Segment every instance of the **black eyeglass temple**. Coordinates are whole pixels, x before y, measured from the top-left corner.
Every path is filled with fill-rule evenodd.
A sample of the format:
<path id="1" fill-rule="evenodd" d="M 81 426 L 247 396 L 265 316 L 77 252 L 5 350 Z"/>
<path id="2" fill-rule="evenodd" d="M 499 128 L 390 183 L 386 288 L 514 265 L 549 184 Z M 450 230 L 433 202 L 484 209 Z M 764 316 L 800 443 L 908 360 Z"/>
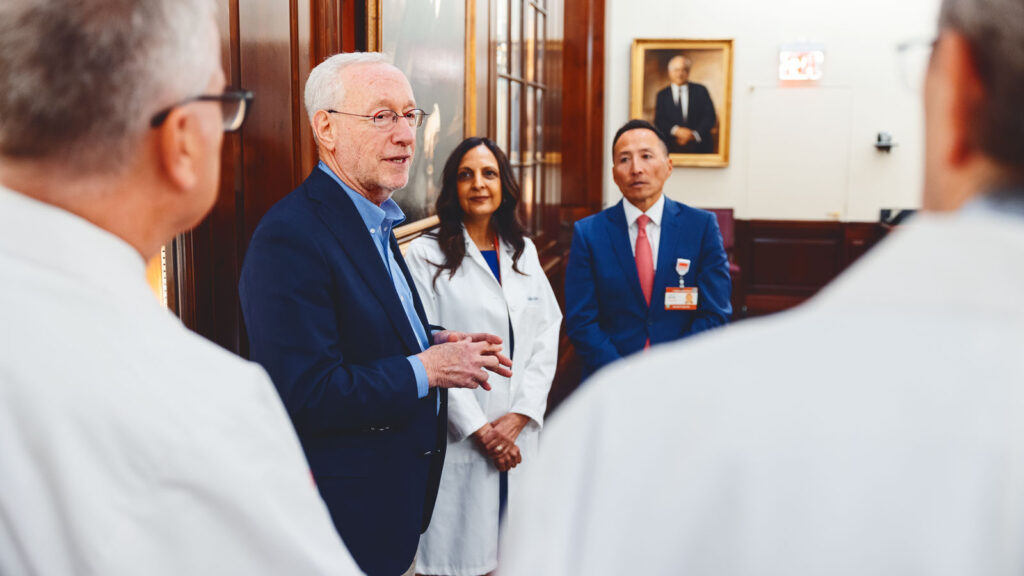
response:
<path id="1" fill-rule="evenodd" d="M 236 101 L 240 103 L 243 102 L 248 106 L 254 99 L 254 92 L 247 90 L 238 90 L 234 91 L 226 91 L 221 94 L 207 95 L 201 95 L 186 99 L 171 106 L 159 112 L 152 117 L 150 124 L 152 128 L 158 127 L 165 121 L 167 117 L 174 108 L 189 102 L 198 101 L 212 101 L 227 102 Z"/>

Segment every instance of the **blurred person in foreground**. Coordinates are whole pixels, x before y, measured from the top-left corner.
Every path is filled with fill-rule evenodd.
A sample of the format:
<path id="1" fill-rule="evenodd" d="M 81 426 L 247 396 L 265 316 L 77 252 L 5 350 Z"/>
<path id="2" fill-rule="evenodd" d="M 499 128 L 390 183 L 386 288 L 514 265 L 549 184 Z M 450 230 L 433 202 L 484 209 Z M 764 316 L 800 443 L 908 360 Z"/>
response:
<path id="1" fill-rule="evenodd" d="M 446 163 L 436 206 L 441 225 L 436 233 L 418 238 L 410 244 L 406 259 L 430 320 L 453 330 L 498 334 L 508 345 L 513 377 L 490 377 L 491 391 L 450 390 L 446 463 L 432 523 L 420 542 L 417 572 L 430 575 L 475 576 L 493 571 L 497 565 L 499 515 L 503 517 L 507 500 L 511 511 L 518 507 L 520 463 L 534 458 L 557 360 L 558 339 L 562 315 L 533 243 L 526 235 L 516 213 L 520 193 L 507 157 L 494 142 L 485 138 L 468 138 L 455 148 Z"/>
<path id="2" fill-rule="evenodd" d="M 1018 0 L 944 0 L 924 92 L 926 128 L 925 214 L 894 234 L 804 307 L 761 321 L 750 321 L 683 345 L 668 346 L 600 373 L 550 424 L 535 475 L 526 474 L 525 521 L 507 535 L 502 576 L 561 574 L 817 575 L 910 574 L 1021 574 L 1024 570 L 1024 366 L 1024 114 L 1024 4 Z"/>
<path id="3" fill-rule="evenodd" d="M 0 317 L 0 574 L 178 575 L 187 574 L 355 574 L 359 572 L 332 527 L 328 512 L 316 491 L 294 430 L 264 370 L 191 333 L 156 301 L 145 280 L 145 264 L 167 241 L 200 221 L 216 201 L 223 133 L 241 126 L 251 94 L 225 91 L 214 5 L 206 0 L 5 0 L 0 5 L 0 281 L 3 296 Z"/>

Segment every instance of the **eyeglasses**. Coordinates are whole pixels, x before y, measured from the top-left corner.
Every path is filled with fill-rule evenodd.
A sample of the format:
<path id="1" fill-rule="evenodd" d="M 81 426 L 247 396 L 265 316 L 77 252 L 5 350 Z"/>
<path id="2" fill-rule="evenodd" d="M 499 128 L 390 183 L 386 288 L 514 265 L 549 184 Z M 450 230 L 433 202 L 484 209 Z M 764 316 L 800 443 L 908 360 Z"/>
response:
<path id="1" fill-rule="evenodd" d="M 326 112 L 336 114 L 358 117 L 371 120 L 375 127 L 382 129 L 386 129 L 390 128 L 398 122 L 399 117 L 404 118 L 411 128 L 416 128 L 421 126 L 424 118 L 428 113 L 421 109 L 413 109 L 408 111 L 401 115 L 393 110 L 383 110 L 371 115 L 365 115 L 342 112 L 327 108 Z"/>
<path id="2" fill-rule="evenodd" d="M 174 108 L 190 103 L 200 101 L 220 102 L 223 121 L 223 129 L 226 133 L 238 130 L 242 125 L 245 119 L 250 105 L 254 98 L 254 94 L 250 91 L 226 91 L 221 94 L 211 94 L 194 96 L 183 100 L 159 112 L 152 117 L 150 123 L 153 128 L 160 127 Z"/>
<path id="3" fill-rule="evenodd" d="M 905 87 L 916 94 L 921 94 L 924 86 L 924 82 L 932 52 L 937 42 L 937 38 L 926 38 L 899 43 L 896 48 L 899 60 L 900 75 Z"/>

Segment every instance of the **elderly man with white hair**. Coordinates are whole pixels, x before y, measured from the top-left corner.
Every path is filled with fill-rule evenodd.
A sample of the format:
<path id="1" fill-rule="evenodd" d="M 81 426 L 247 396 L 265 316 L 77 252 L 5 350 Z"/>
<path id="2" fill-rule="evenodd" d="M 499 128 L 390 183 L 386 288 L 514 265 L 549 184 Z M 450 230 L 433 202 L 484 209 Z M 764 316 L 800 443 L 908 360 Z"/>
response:
<path id="1" fill-rule="evenodd" d="M 485 369 L 509 377 L 511 361 L 501 353 L 501 339 L 493 335 L 452 333 L 430 325 L 392 230 L 405 219 L 392 194 L 406 186 L 415 150 L 415 130 L 424 120 L 407 78 L 380 53 L 335 54 L 312 70 L 306 85 L 305 104 L 321 160 L 307 179 L 266 214 L 255 231 L 243 267 L 239 290 L 253 358 L 267 368 L 293 420 L 319 488 L 340 535 L 362 569 L 372 575 L 395 576 L 411 570 L 420 535 L 429 524 L 439 485 L 447 431 L 447 387 L 489 388 Z"/>
<path id="2" fill-rule="evenodd" d="M 145 280 L 145 262 L 175 235 L 197 224 L 216 201 L 223 133 L 241 126 L 251 94 L 226 91 L 213 4 L 206 0 L 3 0 L 0 4 L 0 192 L 0 430 L 0 574 L 166 575 L 201 574 L 354 574 L 359 572 L 332 528 L 329 514 L 314 488 L 297 438 L 265 372 L 188 331 L 156 301 Z"/>
<path id="3" fill-rule="evenodd" d="M 899 230 L 803 308 L 760 321 L 750 321 L 680 345 L 668 345 L 599 373 L 551 422 L 534 475 L 526 478 L 525 516 L 507 536 L 502 576 L 661 574 L 710 575 L 1020 575 L 1024 570 L 1024 189 L 1024 4 L 1019 0 L 944 0 L 925 86 L 926 151 L 925 213 Z"/>

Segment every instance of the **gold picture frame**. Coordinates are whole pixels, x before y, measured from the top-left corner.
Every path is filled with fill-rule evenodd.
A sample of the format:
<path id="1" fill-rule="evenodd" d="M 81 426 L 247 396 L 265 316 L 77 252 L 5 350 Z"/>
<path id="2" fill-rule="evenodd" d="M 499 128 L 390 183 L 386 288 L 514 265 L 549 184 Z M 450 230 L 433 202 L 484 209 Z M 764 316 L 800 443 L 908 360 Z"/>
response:
<path id="1" fill-rule="evenodd" d="M 727 167 L 729 162 L 732 90 L 733 39 L 634 39 L 632 47 L 630 97 L 630 117 L 651 121 L 663 131 L 670 149 L 670 157 L 674 166 L 710 167 Z M 670 89 L 670 63 L 688 70 L 683 81 L 688 86 L 683 102 L 687 102 L 688 116 L 682 114 L 678 91 Z"/>

